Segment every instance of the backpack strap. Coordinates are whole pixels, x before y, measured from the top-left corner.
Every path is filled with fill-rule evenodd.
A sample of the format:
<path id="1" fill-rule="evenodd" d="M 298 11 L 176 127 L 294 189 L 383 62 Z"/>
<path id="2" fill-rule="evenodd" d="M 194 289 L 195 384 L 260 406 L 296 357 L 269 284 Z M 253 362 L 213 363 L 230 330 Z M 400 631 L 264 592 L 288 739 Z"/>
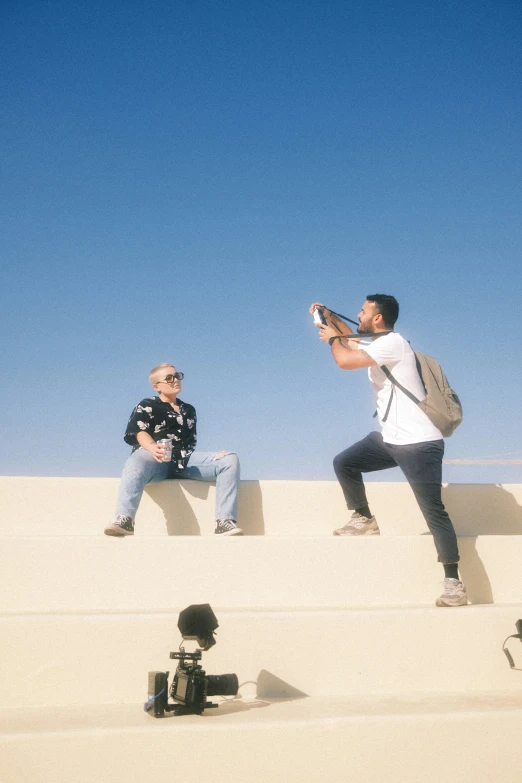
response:
<path id="1" fill-rule="evenodd" d="M 416 398 L 413 394 L 398 382 L 394 377 L 391 372 L 386 366 L 382 364 L 381 369 L 392 383 L 392 389 L 390 397 L 385 414 L 382 421 L 386 421 L 388 416 L 391 405 L 392 400 L 395 386 L 399 388 L 406 396 L 416 404 L 420 404 L 420 400 Z"/>
<path id="2" fill-rule="evenodd" d="M 394 390 L 395 388 L 393 384 L 392 385 L 391 393 L 390 395 L 386 410 L 384 416 L 382 420 L 384 422 L 387 420 L 388 416 L 391 406 L 394 394 Z M 377 410 L 374 415 L 377 416 Z"/>

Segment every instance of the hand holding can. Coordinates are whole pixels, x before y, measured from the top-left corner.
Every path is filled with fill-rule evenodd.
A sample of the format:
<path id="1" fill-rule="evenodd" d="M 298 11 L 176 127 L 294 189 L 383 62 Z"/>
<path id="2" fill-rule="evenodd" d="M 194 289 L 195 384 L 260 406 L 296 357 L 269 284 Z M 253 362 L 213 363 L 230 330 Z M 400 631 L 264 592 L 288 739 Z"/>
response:
<path id="1" fill-rule="evenodd" d="M 162 439 L 158 441 L 158 445 L 162 446 L 164 450 L 164 455 L 162 461 L 165 462 L 170 462 L 172 457 L 172 441 L 169 439 Z"/>

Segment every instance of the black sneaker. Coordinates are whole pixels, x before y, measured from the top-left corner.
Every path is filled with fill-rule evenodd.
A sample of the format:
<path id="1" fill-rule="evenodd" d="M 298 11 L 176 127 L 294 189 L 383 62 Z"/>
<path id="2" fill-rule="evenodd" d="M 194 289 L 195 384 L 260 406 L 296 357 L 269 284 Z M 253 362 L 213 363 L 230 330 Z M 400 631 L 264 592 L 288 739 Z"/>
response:
<path id="1" fill-rule="evenodd" d="M 117 515 L 115 521 L 105 528 L 104 533 L 107 535 L 119 537 L 126 536 L 134 534 L 134 522 L 131 517 L 123 515 Z"/>
<path id="2" fill-rule="evenodd" d="M 215 535 L 226 536 L 243 535 L 243 530 L 237 527 L 237 525 L 235 521 L 231 519 L 226 519 L 222 520 L 218 519 L 216 523 Z"/>

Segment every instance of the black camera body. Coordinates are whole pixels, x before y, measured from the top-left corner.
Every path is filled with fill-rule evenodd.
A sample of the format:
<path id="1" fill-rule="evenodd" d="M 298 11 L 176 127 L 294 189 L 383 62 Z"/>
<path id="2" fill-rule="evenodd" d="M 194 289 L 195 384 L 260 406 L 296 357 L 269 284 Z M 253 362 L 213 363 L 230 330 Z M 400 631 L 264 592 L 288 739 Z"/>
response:
<path id="1" fill-rule="evenodd" d="M 148 679 L 148 699 L 144 706 L 145 710 L 157 718 L 164 717 L 165 712 L 173 712 L 177 715 L 186 714 L 202 714 L 205 709 L 218 707 L 218 705 L 208 701 L 208 696 L 236 696 L 239 688 L 237 674 L 207 675 L 199 663 L 202 656 L 201 650 L 189 653 L 182 648 L 179 653 L 170 652 L 170 658 L 179 661 L 169 693 L 168 684 L 169 672 L 149 672 Z M 175 704 L 169 703 L 169 695 Z"/>
<path id="2" fill-rule="evenodd" d="M 218 625 L 217 619 L 209 604 L 189 605 L 179 614 L 178 627 L 184 640 L 196 640 L 200 648 L 193 652 L 186 652 L 182 645 L 178 653 L 170 652 L 170 658 L 178 661 L 169 694 L 168 680 L 169 672 L 152 671 L 148 675 L 148 699 L 144 706 L 145 711 L 157 718 L 163 718 L 166 712 L 173 712 L 177 715 L 186 714 L 202 714 L 205 709 L 219 706 L 208 701 L 209 696 L 236 696 L 239 688 L 237 674 L 207 675 L 200 664 L 202 652 L 208 650 L 216 643 L 214 633 Z M 176 703 L 169 703 L 169 697 Z"/>

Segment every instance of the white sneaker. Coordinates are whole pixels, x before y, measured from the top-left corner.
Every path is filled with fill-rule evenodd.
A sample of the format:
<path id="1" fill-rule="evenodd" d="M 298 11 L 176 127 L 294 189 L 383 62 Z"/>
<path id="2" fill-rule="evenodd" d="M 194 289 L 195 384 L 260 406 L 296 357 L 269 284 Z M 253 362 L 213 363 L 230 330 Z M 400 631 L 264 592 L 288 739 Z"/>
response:
<path id="1" fill-rule="evenodd" d="M 357 512 L 354 512 L 348 522 L 341 528 L 334 530 L 334 535 L 341 536 L 375 535 L 379 535 L 380 531 L 376 520 L 374 516 L 370 518 L 363 516 Z"/>
<path id="2" fill-rule="evenodd" d="M 444 592 L 436 601 L 436 606 L 441 607 L 449 607 L 464 606 L 468 604 L 468 599 L 465 586 L 460 580 L 453 578 L 445 578 L 443 584 Z"/>

